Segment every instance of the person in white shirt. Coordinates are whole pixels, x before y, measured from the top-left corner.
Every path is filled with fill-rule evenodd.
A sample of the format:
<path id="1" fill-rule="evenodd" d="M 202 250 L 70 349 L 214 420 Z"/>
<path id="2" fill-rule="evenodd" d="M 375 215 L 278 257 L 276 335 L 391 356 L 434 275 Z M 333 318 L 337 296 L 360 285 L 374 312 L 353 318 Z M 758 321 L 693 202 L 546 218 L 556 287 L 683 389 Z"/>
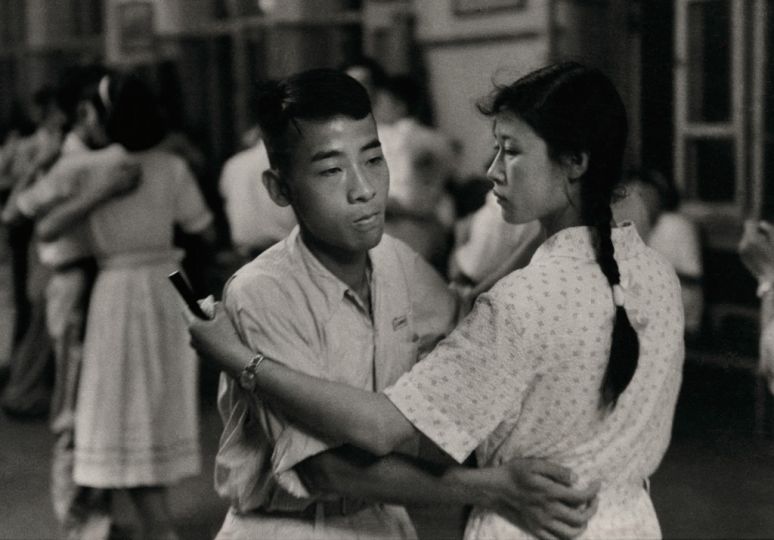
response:
<path id="1" fill-rule="evenodd" d="M 295 225 L 296 221 L 291 209 L 280 207 L 274 204 L 261 180 L 263 172 L 270 167 L 265 145 L 260 137 L 249 147 L 239 152 L 227 160 L 223 167 L 219 182 L 219 189 L 223 198 L 233 246 L 244 261 L 250 260 L 286 236 Z"/>

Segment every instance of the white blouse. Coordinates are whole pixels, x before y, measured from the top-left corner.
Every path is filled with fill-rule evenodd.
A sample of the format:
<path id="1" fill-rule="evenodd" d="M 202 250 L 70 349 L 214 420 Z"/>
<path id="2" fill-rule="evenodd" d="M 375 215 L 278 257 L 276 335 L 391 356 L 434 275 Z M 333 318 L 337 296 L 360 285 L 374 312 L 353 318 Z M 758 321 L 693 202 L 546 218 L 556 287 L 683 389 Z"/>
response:
<path id="1" fill-rule="evenodd" d="M 608 361 L 614 317 L 612 290 L 596 262 L 590 230 L 584 226 L 562 230 L 547 240 L 538 250 L 527 267 L 502 279 L 489 293 L 480 296 L 472 313 L 429 356 L 385 391 L 390 399 L 417 428 L 460 463 L 476 448 L 480 466 L 497 465 L 516 457 L 541 457 L 571 468 L 579 477 L 579 486 L 601 479 L 600 505 L 584 536 L 616 538 L 661 536 L 645 485 L 667 449 L 684 360 L 683 315 L 678 278 L 665 259 L 643 243 L 631 223 L 614 229 L 612 235 L 625 293 L 625 308 L 640 340 L 638 370 L 613 411 L 605 415 L 600 408 L 600 389 Z M 529 537 L 497 515 L 478 509 L 472 514 L 466 533 L 467 538 Z"/>

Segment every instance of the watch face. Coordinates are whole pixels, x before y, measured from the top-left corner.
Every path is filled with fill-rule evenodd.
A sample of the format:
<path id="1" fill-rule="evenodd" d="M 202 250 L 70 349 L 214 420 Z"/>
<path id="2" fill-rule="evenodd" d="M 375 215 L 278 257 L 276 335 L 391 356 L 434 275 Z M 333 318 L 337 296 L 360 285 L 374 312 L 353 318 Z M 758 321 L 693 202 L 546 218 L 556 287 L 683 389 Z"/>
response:
<path id="1" fill-rule="evenodd" d="M 255 386 L 255 375 L 251 371 L 247 370 L 240 375 L 240 386 L 244 389 L 250 391 L 254 390 Z"/>

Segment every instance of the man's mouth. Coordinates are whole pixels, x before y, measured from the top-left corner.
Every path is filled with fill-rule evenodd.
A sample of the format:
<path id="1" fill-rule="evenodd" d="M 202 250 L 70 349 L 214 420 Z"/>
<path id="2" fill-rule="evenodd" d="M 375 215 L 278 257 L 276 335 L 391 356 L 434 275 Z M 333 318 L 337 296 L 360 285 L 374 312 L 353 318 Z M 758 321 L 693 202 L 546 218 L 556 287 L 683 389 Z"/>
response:
<path id="1" fill-rule="evenodd" d="M 377 211 L 366 214 L 354 220 L 353 222 L 356 226 L 361 227 L 369 227 L 378 224 L 382 213 Z"/>

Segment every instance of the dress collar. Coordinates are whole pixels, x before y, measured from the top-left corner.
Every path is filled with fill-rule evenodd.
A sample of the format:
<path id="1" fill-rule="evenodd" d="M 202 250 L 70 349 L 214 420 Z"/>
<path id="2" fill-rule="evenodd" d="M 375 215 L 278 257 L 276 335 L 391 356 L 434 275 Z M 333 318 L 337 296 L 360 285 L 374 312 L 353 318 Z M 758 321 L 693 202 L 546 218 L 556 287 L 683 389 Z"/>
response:
<path id="1" fill-rule="evenodd" d="M 533 263 L 548 257 L 565 257 L 587 261 L 595 261 L 597 257 L 594 245 L 594 233 L 592 227 L 580 226 L 563 229 L 546 240 L 538 249 L 532 259 Z M 634 256 L 642 251 L 646 247 L 632 222 L 626 221 L 611 229 L 611 235 L 615 252 L 615 258 L 620 261 Z"/>

